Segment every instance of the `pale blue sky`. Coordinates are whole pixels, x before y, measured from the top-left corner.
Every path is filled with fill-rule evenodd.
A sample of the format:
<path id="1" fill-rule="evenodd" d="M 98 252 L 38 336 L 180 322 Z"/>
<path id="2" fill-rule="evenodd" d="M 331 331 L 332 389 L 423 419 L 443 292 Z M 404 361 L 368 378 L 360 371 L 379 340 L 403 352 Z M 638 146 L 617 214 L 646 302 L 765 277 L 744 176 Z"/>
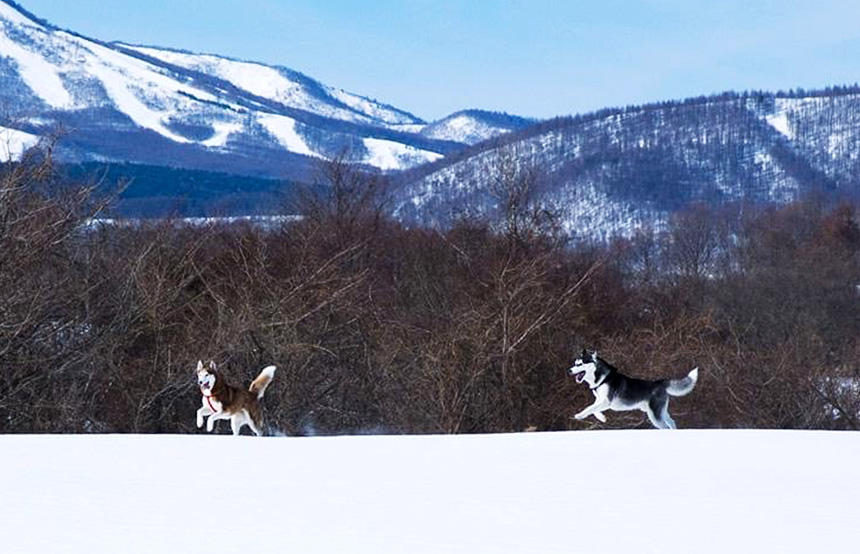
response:
<path id="1" fill-rule="evenodd" d="M 55 24 L 103 40 L 120 40 L 214 53 L 287 66 L 327 83 L 392 104 L 430 120 L 460 109 L 475 107 L 537 117 L 580 113 L 605 107 L 681 98 L 727 90 L 811 88 L 860 82 L 860 3 L 855 0 L 794 1 L 790 0 L 557 0 L 146 0 L 19 0 L 24 7 Z"/>

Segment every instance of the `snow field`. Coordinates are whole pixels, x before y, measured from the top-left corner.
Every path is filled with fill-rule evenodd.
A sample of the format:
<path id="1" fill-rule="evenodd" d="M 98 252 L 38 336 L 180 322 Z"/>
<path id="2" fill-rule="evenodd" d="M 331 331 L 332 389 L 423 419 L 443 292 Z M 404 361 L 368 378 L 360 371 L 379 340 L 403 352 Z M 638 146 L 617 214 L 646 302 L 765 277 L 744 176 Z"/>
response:
<path id="1" fill-rule="evenodd" d="M 40 138 L 32 134 L 21 131 L 0 126 L 0 163 L 6 162 L 19 159 L 24 152 L 38 143 Z"/>
<path id="2" fill-rule="evenodd" d="M 395 170 L 420 164 L 435 161 L 443 157 L 441 154 L 416 148 L 411 146 L 388 140 L 367 137 L 362 140 L 367 152 L 362 161 L 367 164 L 386 170 Z"/>
<path id="3" fill-rule="evenodd" d="M 376 553 L 591 552 L 600 553 L 853 552 L 860 535 L 856 464 L 860 456 L 860 434 L 841 432 L 735 431 L 609 431 L 457 436 L 371 436 L 320 438 L 265 438 L 221 436 L 125 435 L 0 436 L 0 529 L 6 553 L 225 552 Z"/>

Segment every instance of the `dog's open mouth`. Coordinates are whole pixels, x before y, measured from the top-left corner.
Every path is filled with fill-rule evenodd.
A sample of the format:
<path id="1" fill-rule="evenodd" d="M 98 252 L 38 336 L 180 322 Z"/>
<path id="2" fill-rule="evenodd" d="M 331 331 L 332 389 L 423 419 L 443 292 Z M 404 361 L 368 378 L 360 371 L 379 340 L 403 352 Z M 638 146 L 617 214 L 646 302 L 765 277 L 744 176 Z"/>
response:
<path id="1" fill-rule="evenodd" d="M 581 383 L 583 380 L 585 376 L 585 371 L 581 371 L 574 374 L 575 379 L 577 383 Z"/>

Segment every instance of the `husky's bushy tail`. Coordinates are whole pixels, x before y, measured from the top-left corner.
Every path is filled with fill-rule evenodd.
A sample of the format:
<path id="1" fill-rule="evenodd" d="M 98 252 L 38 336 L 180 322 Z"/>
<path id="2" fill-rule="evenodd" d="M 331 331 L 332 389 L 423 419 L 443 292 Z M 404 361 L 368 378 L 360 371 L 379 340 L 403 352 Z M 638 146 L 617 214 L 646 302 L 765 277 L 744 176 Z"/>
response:
<path id="1" fill-rule="evenodd" d="M 666 390 L 669 395 L 676 396 L 683 396 L 691 392 L 695 386 L 698 378 L 698 366 L 689 372 L 687 376 L 681 379 L 671 379 L 667 381 Z"/>
<path id="2" fill-rule="evenodd" d="M 252 382 L 249 387 L 249 391 L 256 394 L 257 399 L 262 399 L 263 396 L 267 387 L 273 379 L 276 366 L 272 365 L 264 368 L 256 378 Z"/>

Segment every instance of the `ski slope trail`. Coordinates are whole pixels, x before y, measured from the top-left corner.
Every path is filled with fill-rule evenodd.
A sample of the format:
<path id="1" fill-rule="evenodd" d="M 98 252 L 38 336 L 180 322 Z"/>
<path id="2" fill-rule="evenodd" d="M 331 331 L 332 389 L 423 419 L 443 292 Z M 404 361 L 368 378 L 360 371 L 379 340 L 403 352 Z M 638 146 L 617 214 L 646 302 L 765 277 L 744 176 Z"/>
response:
<path id="1" fill-rule="evenodd" d="M 319 438 L 266 438 L 189 435 L 0 435 L 0 533 L 3 553 L 209 553 L 213 552 L 294 553 L 655 553 L 764 553 L 853 552 L 860 539 L 860 486 L 856 477 L 860 451 L 860 433 L 842 432 L 746 431 L 603 431 L 454 436 L 362 436 Z"/>

